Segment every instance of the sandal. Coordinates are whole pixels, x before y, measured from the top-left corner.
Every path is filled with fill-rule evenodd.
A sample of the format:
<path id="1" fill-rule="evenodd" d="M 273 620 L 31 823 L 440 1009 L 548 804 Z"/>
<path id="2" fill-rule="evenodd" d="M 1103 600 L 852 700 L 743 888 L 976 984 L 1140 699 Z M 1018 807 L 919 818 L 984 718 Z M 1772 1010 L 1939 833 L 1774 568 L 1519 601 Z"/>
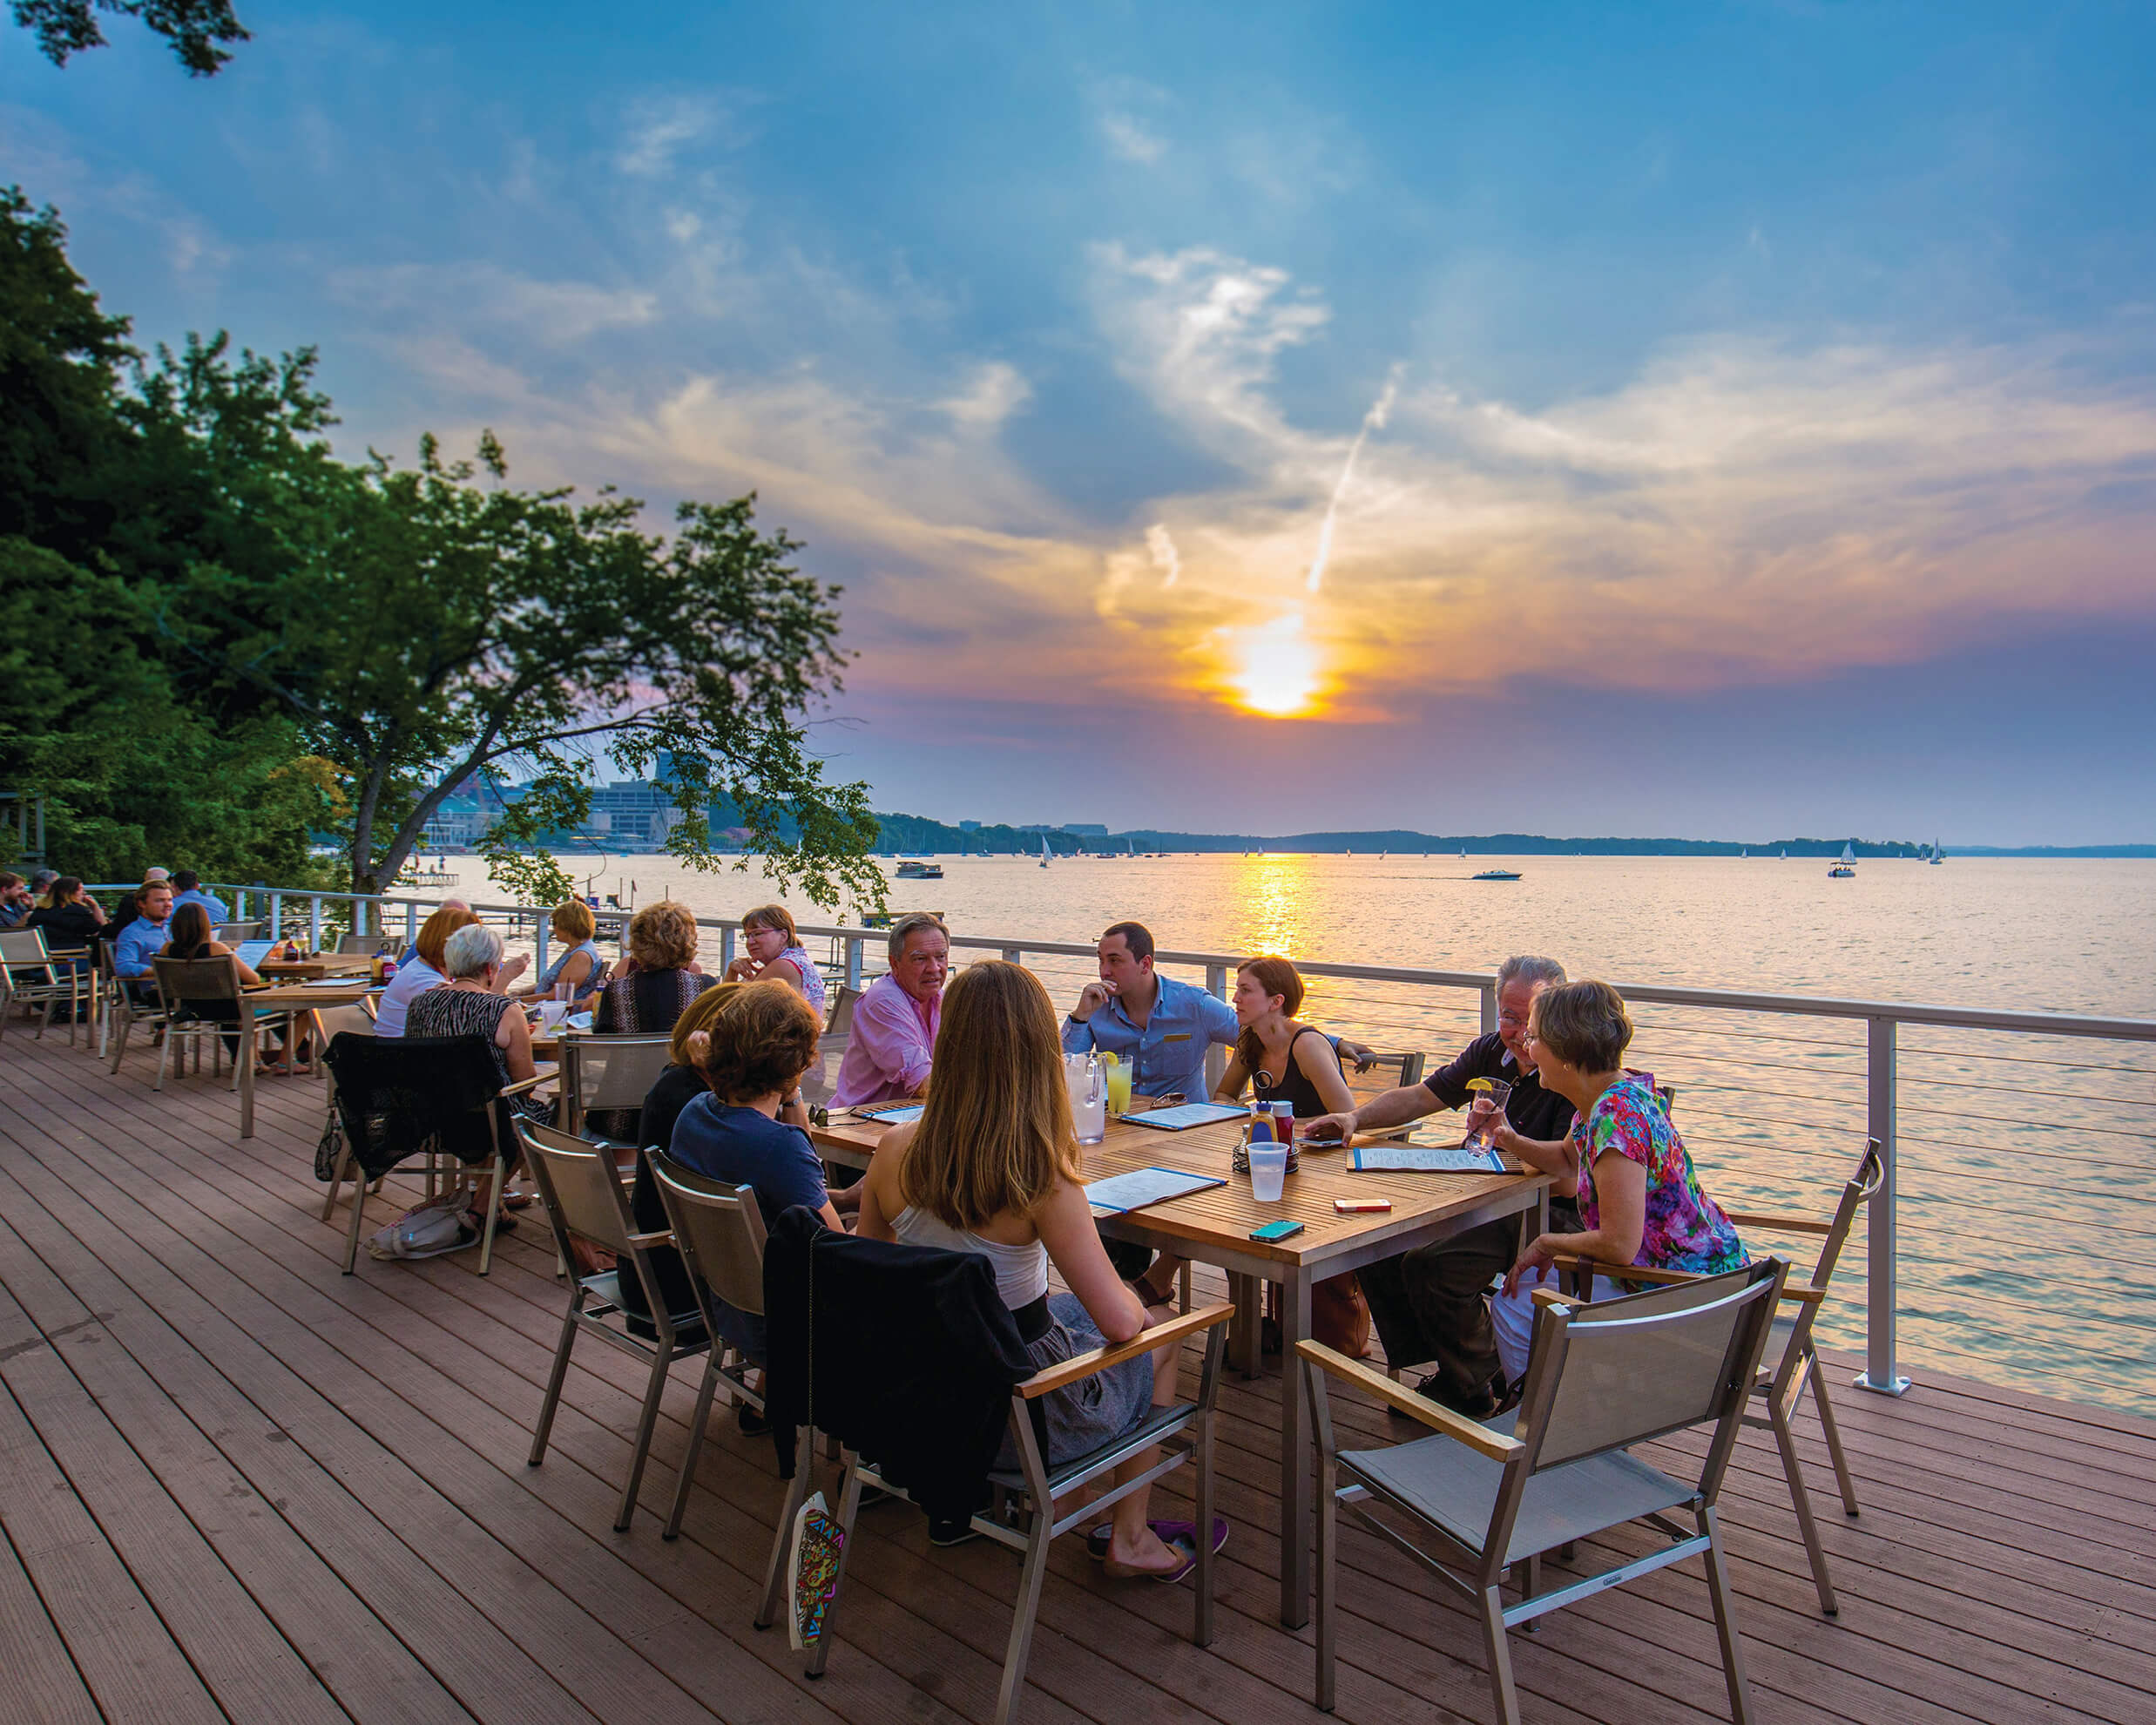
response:
<path id="1" fill-rule="evenodd" d="M 1186 1535 L 1166 1542 L 1181 1560 L 1173 1570 L 1156 1571 L 1127 1567 L 1111 1561 L 1103 1564 L 1106 1573 L 1114 1580 L 1146 1579 L 1170 1585 L 1180 1583 L 1195 1571 L 1198 1562 L 1198 1552 L 1195 1540 Z"/>
<path id="2" fill-rule="evenodd" d="M 1187 1520 L 1152 1520 L 1148 1525 L 1165 1544 L 1173 1546 L 1179 1539 L 1195 1541 L 1196 1524 Z M 1095 1561 L 1105 1562 L 1111 1546 L 1112 1524 L 1102 1524 L 1089 1533 L 1086 1543 L 1088 1556 Z M 1213 1551 L 1216 1554 L 1223 1548 L 1228 1537 L 1229 1525 L 1225 1518 L 1215 1516 L 1213 1519 Z"/>

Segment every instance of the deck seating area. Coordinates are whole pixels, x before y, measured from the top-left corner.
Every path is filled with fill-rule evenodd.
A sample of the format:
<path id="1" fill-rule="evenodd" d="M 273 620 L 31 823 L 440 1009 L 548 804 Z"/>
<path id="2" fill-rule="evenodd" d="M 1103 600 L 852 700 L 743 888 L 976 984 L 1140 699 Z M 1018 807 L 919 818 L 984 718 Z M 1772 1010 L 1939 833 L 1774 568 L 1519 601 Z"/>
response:
<path id="1" fill-rule="evenodd" d="M 156 1058 L 139 1043 L 117 1075 L 64 1038 L 6 1038 L 0 1060 L 0 1715 L 47 1722 L 488 1720 L 974 1722 L 993 1717 L 1015 1578 L 1008 1554 L 987 1546 L 933 1551 L 919 1513 L 896 1503 L 865 1509 L 828 1675 L 807 1681 L 783 1633 L 751 1627 L 781 1491 L 770 1445 L 714 1416 L 679 1541 L 661 1539 L 701 1363 L 675 1371 L 630 1532 L 612 1530 L 643 1390 L 638 1363 L 605 1348 L 577 1350 L 543 1466 L 524 1465 L 561 1318 L 553 1247 L 536 1211 L 500 1241 L 485 1280 L 474 1253 L 340 1275 L 344 1217 L 325 1222 L 312 1166 L 325 1099 L 313 1079 L 264 1082 L 253 1139 L 239 1138 L 237 1098 L 205 1072 L 151 1089 Z M 1917 1370 L 1918 1389 L 1898 1402 L 1849 1391 L 1836 1399 L 1863 1515 L 1842 1517 L 1816 1424 L 1798 1423 L 1842 1610 L 1821 1617 L 1773 1443 L 1756 1432 L 1743 1439 L 1722 1501 L 1757 1717 L 1764 1722 L 2141 1722 L 2156 1716 L 2156 1424 Z M 1218 1505 L 1236 1526 L 1219 1567 L 1218 1639 L 1193 1648 L 1184 1589 L 1105 1580 L 1073 1538 L 1051 1559 L 1022 1716 L 1040 1723 L 1312 1720 L 1313 1632 L 1279 1627 L 1276 1369 L 1252 1382 L 1230 1374 L 1221 1400 Z M 1727 1712 L 1707 1591 L 1693 1562 L 1558 1613 L 1511 1641 L 1524 1717 L 1544 1722 L 1719 1722 Z M 1343 1526 L 1337 1718 L 1358 1722 L 1490 1717 L 1477 1621 L 1374 1539 Z M 1407 1434 L 1375 1404 L 1335 1391 L 1343 1438 L 1392 1442 Z M 369 1213 L 382 1221 L 418 1194 L 418 1180 L 392 1180 Z M 1156 1513 L 1188 1516 L 1176 1475 Z"/>

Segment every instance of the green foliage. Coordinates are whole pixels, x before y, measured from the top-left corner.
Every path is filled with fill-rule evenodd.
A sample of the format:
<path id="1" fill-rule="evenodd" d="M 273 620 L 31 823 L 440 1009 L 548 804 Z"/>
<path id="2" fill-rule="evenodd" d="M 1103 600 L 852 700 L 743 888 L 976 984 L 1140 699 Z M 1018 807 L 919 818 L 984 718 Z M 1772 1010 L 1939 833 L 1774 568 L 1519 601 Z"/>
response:
<path id="1" fill-rule="evenodd" d="M 252 39 L 235 17 L 229 0 L 11 0 L 17 24 L 35 30 L 41 51 L 58 67 L 77 52 L 107 44 L 95 13 L 103 10 L 140 18 L 151 30 L 170 40 L 174 55 L 193 77 L 214 76 L 230 59 L 230 51 L 220 44 Z"/>

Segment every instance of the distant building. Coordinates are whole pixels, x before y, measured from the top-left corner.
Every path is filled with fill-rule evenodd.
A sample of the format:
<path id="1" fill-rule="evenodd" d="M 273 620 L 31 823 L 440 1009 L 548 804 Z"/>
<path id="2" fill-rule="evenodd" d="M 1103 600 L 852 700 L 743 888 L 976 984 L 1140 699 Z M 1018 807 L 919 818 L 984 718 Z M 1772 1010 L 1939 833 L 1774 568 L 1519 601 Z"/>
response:
<path id="1" fill-rule="evenodd" d="M 983 826 L 981 822 L 970 820 L 962 820 L 957 824 L 960 831 L 970 833 L 981 830 Z"/>
<path id="2" fill-rule="evenodd" d="M 1055 829 L 1076 836 L 1092 836 L 1104 837 L 1107 835 L 1108 829 L 1105 824 L 1094 823 L 1065 823 Z"/>

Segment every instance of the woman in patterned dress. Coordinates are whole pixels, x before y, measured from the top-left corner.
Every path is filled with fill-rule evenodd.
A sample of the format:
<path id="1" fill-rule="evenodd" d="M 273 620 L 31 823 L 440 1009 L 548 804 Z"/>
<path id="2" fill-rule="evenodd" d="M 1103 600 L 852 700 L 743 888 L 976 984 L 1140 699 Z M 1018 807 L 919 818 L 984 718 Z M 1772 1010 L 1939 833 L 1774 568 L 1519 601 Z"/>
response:
<path id="1" fill-rule="evenodd" d="M 1506 1280 L 1510 1295 L 1524 1276 L 1548 1270 L 1559 1253 L 1605 1263 L 1713 1275 L 1743 1267 L 1750 1259 L 1733 1224 L 1702 1187 L 1684 1145 L 1655 1092 L 1652 1075 L 1621 1065 L 1633 1031 L 1620 995 L 1605 982 L 1582 981 L 1545 988 L 1535 996 L 1528 1035 L 1542 1084 L 1571 1099 L 1577 1113 L 1569 1144 L 1577 1166 L 1577 1199 L 1585 1233 L 1543 1234 L 1528 1247 Z M 1552 1188 L 1557 1195 L 1571 1195 L 1562 1180 Z"/>
<path id="2" fill-rule="evenodd" d="M 800 941 L 791 913 L 782 905 L 775 903 L 754 908 L 743 914 L 740 933 L 745 951 L 727 968 L 726 981 L 779 980 L 802 994 L 819 1013 L 826 1011 L 827 989 L 825 979 Z"/>

